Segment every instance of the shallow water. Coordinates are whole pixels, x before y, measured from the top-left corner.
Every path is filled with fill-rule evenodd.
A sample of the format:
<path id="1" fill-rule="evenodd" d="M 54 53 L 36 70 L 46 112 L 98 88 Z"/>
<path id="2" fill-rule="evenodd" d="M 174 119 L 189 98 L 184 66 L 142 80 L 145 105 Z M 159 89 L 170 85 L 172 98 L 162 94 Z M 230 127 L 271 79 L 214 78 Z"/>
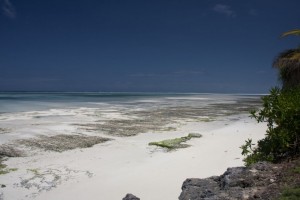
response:
<path id="1" fill-rule="evenodd" d="M 169 107 L 176 106 L 194 106 L 201 107 L 213 104 L 224 103 L 222 104 L 228 103 L 243 102 L 248 101 L 255 104 L 259 101 L 260 95 L 239 95 L 217 94 L 176 94 L 144 93 L 25 93 L 13 92 L 3 93 L 0 93 L 0 113 L 20 112 L 29 111 L 37 111 L 54 109 L 86 107 L 91 108 L 116 107 L 133 108 Z"/>
<path id="2" fill-rule="evenodd" d="M 180 121 L 202 121 L 207 122 L 220 119 L 225 116 L 247 113 L 252 109 L 258 108 L 261 104 L 260 95 L 237 95 L 215 94 L 164 94 L 142 93 L 0 93 L 0 126 L 1 130 L 0 137 L 2 143 L 21 138 L 25 138 L 37 135 L 75 134 L 93 134 L 113 136 L 130 136 L 151 131 L 169 131 L 177 128 L 173 125 Z"/>

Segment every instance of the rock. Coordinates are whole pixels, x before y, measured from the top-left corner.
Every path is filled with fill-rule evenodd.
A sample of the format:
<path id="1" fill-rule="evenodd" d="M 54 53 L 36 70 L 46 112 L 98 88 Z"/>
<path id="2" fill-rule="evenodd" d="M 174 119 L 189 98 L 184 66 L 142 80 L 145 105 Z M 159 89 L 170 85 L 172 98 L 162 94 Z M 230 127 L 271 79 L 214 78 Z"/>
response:
<path id="1" fill-rule="evenodd" d="M 272 183 L 276 181 L 274 177 L 274 170 L 279 170 L 272 165 L 266 162 L 261 162 L 248 167 L 242 167 L 228 168 L 224 175 L 211 177 L 204 179 L 198 179 L 196 178 L 188 179 L 183 183 L 182 187 L 182 191 L 179 197 L 179 200 L 239 200 L 254 199 L 260 196 L 260 192 L 267 188 Z"/>
<path id="2" fill-rule="evenodd" d="M 220 189 L 217 180 L 216 182 L 214 177 L 209 177 L 211 178 L 203 179 L 198 179 L 194 178 L 185 180 L 182 187 L 182 192 L 179 198 L 181 200 L 197 199 L 208 198 L 215 196 L 216 194 L 220 192 Z"/>
<path id="3" fill-rule="evenodd" d="M 132 194 L 129 193 L 127 194 L 126 195 L 122 200 L 139 200 L 141 199 L 137 197 Z"/>
<path id="4" fill-rule="evenodd" d="M 203 136 L 201 134 L 197 133 L 190 133 L 189 132 L 188 137 L 195 138 L 200 138 Z"/>

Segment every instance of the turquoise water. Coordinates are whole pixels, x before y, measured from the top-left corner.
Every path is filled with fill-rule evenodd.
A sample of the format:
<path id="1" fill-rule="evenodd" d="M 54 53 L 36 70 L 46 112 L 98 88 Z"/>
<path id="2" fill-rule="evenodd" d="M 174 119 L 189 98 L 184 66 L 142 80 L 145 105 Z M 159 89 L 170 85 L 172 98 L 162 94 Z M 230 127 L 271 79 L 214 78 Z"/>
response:
<path id="1" fill-rule="evenodd" d="M 115 106 L 117 105 L 127 107 L 140 107 L 144 108 L 151 107 L 193 106 L 201 107 L 213 104 L 222 104 L 247 101 L 250 103 L 258 104 L 261 95 L 243 95 L 213 94 L 191 94 L 169 93 L 99 93 L 93 92 L 71 93 L 51 93 L 41 92 L 37 93 L 23 92 L 8 92 L 0 94 L 0 113 L 31 111 L 36 111 L 61 108 L 86 107 L 90 107 L 94 108 L 106 106 Z"/>

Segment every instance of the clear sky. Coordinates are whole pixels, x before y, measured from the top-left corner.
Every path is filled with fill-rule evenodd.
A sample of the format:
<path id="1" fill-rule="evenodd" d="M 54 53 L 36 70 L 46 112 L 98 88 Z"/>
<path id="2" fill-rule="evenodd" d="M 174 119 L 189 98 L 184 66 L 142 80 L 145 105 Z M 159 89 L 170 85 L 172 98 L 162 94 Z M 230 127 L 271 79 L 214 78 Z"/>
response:
<path id="1" fill-rule="evenodd" d="M 278 85 L 276 70 L 272 68 L 272 63 L 275 56 L 283 50 L 296 47 L 300 42 L 299 37 L 278 38 L 281 33 L 293 29 L 300 28 L 300 0 L 114 0 L 0 0 L 0 91 L 76 91 L 129 92 L 209 92 L 232 93 L 266 93 L 273 86 Z"/>

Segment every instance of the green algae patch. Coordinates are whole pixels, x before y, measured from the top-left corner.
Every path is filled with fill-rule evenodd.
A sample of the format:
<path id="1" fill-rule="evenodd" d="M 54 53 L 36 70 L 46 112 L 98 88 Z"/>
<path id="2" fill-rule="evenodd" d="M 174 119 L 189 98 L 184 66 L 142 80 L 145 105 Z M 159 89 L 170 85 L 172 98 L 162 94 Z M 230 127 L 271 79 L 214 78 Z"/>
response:
<path id="1" fill-rule="evenodd" d="M 40 175 L 39 169 L 27 169 L 27 171 L 32 173 L 36 176 Z"/>
<path id="2" fill-rule="evenodd" d="M 198 138 L 202 137 L 202 135 L 197 133 L 191 133 L 187 136 L 178 138 L 164 140 L 157 142 L 150 142 L 149 145 L 160 146 L 158 147 L 167 148 L 169 150 L 171 150 L 181 148 L 185 148 L 191 146 L 187 144 L 182 144 L 189 140 L 193 138 Z"/>
<path id="3" fill-rule="evenodd" d="M 6 174 L 14 171 L 17 171 L 17 168 L 7 168 L 7 165 L 3 164 L 1 160 L 0 161 L 0 175 Z"/>

